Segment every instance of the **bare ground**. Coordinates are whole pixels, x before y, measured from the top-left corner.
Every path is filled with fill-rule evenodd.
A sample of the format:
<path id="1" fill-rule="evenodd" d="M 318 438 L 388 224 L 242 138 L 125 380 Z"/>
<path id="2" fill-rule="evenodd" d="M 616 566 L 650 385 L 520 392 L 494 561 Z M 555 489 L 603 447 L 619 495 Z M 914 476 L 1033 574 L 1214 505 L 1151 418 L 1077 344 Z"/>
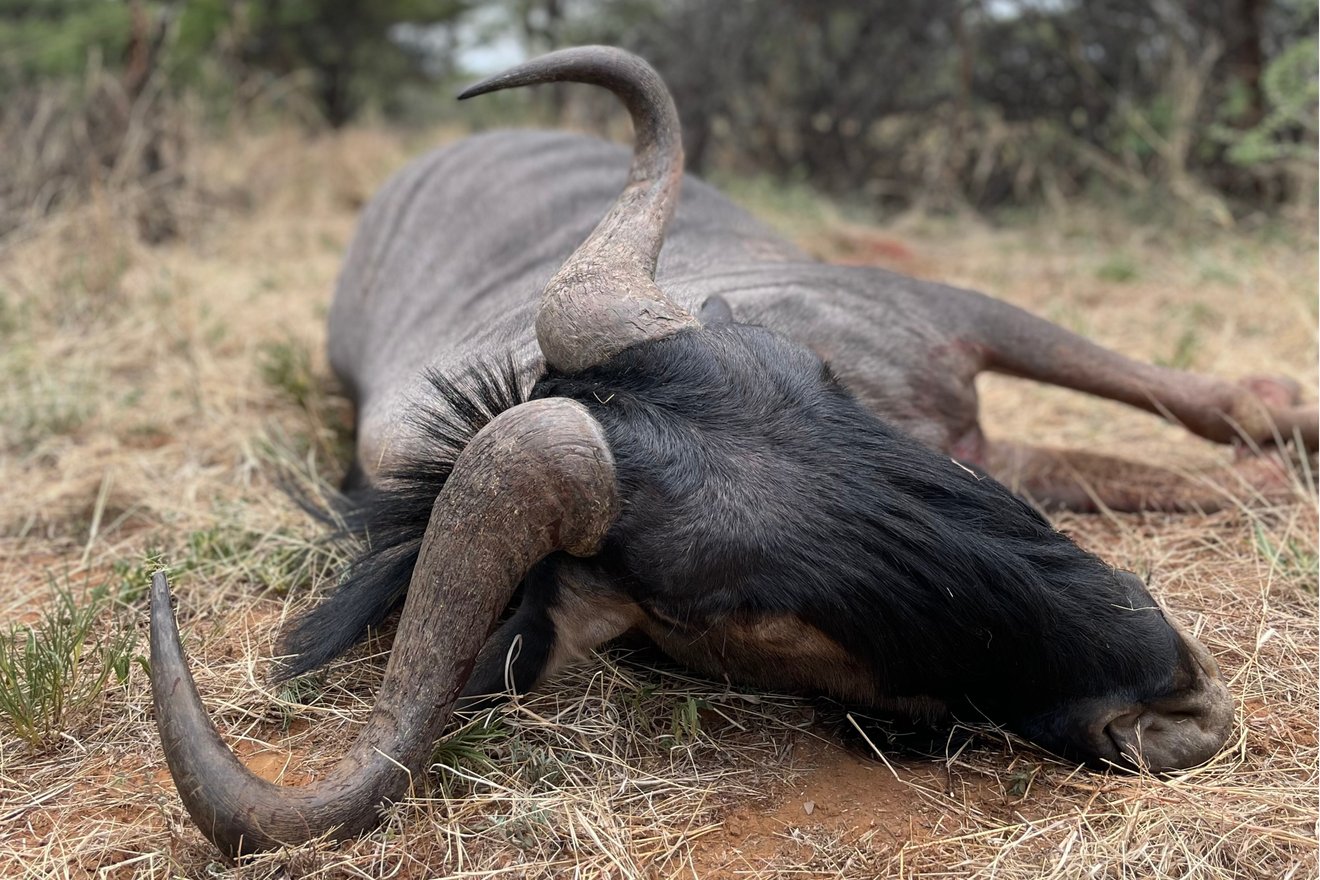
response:
<path id="1" fill-rule="evenodd" d="M 1058 525 L 1114 563 L 1150 575 L 1154 591 L 1215 653 L 1240 704 L 1236 738 L 1211 764 L 1168 779 L 1079 771 L 993 731 L 949 731 L 908 748 L 897 731 L 851 721 L 832 704 L 719 688 L 641 656 L 616 651 L 497 716 L 477 718 L 440 748 L 438 764 L 375 833 L 347 845 L 311 844 L 233 868 L 222 863 L 179 805 L 156 741 L 146 677 L 137 666 L 33 746 L 0 720 L 0 874 L 16 877 L 488 877 L 1127 877 L 1290 878 L 1316 875 L 1317 770 L 1316 503 L 1305 464 L 1291 504 L 1243 504 L 1222 514 L 1058 516 Z M 284 131 L 217 141 L 194 160 L 207 182 L 180 243 L 148 249 L 125 229 L 114 196 L 25 232 L 0 254 L 0 613 L 16 623 L 34 623 L 58 586 L 80 593 L 106 583 L 122 601 L 100 630 L 134 630 L 145 654 L 144 586 L 158 559 L 172 569 L 184 634 L 204 697 L 225 736 L 261 775 L 295 784 L 323 772 L 364 719 L 388 646 L 376 641 L 296 690 L 269 686 L 265 673 L 280 624 L 333 586 L 341 560 L 275 484 L 290 468 L 334 481 L 345 462 L 348 414 L 324 363 L 324 318 L 330 290 L 360 204 L 411 149 L 396 136 L 362 129 L 309 142 Z M 968 221 L 912 220 L 881 230 L 846 222 L 819 204 L 807 220 L 772 199 L 752 204 L 822 254 L 972 286 L 1023 305 L 1131 355 L 1224 375 L 1287 373 L 1316 394 L 1316 245 L 1313 222 L 1210 234 L 1137 226 L 1087 211 L 999 230 Z M 1228 454 L 1140 413 L 1057 390 L 991 376 L 981 384 L 988 431 L 1042 443 L 1084 447 L 1192 470 L 1227 461 Z"/>

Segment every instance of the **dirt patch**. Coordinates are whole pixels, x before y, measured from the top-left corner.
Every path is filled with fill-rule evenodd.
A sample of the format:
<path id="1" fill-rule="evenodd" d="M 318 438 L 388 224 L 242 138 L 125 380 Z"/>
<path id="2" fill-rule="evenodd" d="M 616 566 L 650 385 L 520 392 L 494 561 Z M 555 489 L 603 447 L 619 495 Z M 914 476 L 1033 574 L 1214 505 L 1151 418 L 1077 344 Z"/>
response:
<path id="1" fill-rule="evenodd" d="M 1029 760 L 1019 772 L 1007 771 L 1001 779 L 977 773 L 955 762 L 874 756 L 813 736 L 803 736 L 793 747 L 790 764 L 799 768 L 791 780 L 774 788 L 764 799 L 732 805 L 721 815 L 719 829 L 694 842 L 691 865 L 698 878 L 770 876 L 793 873 L 792 866 L 816 866 L 824 875 L 836 875 L 829 865 L 830 850 L 852 850 L 880 858 L 931 842 L 951 833 L 952 805 L 1007 822 L 1020 821 L 1035 811 L 1030 797 L 1044 795 L 1046 788 L 1031 785 L 1038 768 Z"/>
<path id="2" fill-rule="evenodd" d="M 304 785 L 314 780 L 312 774 L 308 772 L 309 756 L 297 750 L 281 746 L 286 742 L 298 742 L 308 730 L 309 724 L 305 721 L 294 721 L 283 731 L 276 729 L 271 735 L 269 744 L 253 739 L 246 739 L 235 744 L 234 751 L 248 769 L 261 778 L 269 782 L 292 786 Z"/>
<path id="3" fill-rule="evenodd" d="M 940 768 L 932 763 L 909 765 L 894 770 L 877 759 L 865 759 L 838 746 L 811 737 L 794 746 L 795 760 L 804 767 L 800 775 L 770 796 L 767 801 L 735 806 L 723 817 L 720 830 L 701 838 L 693 847 L 693 862 L 701 878 L 731 877 L 763 871 L 777 862 L 811 857 L 812 849 L 801 832 L 823 833 L 853 842 L 877 832 L 894 843 L 928 836 L 932 826 L 929 810 L 914 786 L 934 783 Z"/>

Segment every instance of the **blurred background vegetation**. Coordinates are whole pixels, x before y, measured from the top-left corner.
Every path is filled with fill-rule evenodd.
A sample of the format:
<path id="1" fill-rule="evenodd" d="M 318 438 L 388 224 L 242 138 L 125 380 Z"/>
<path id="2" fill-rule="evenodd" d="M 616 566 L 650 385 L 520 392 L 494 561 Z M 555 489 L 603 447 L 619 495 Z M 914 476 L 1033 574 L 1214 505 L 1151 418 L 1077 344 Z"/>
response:
<path id="1" fill-rule="evenodd" d="M 161 242 L 178 232 L 169 193 L 188 185 L 188 147 L 227 128 L 295 123 L 313 137 L 346 125 L 430 126 L 450 119 L 475 128 L 518 119 L 622 134 L 620 115 L 603 95 L 566 87 L 499 95 L 460 108 L 451 100 L 457 84 L 554 47 L 589 42 L 618 44 L 647 56 L 669 81 L 682 117 L 690 167 L 700 173 L 811 188 L 875 214 L 913 210 L 1007 217 L 1019 210 L 1064 209 L 1080 200 L 1137 204 L 1223 226 L 1261 215 L 1314 214 L 1317 196 L 1317 0 L 543 0 L 0 0 L 0 237 L 68 202 L 132 185 L 141 191 L 132 212 L 142 239 Z"/>

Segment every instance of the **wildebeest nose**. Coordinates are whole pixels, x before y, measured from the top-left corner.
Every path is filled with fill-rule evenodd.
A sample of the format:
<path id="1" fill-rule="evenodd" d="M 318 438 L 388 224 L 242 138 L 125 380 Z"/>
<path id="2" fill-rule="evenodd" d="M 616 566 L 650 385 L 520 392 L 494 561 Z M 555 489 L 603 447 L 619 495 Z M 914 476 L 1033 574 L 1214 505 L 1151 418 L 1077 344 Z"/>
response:
<path id="1" fill-rule="evenodd" d="M 1227 690 L 1217 677 L 1202 676 L 1190 690 L 1146 703 L 1113 719 L 1105 728 L 1105 732 L 1125 759 L 1152 772 L 1182 769 L 1202 764 L 1214 756 L 1224 744 L 1233 728 L 1234 704 Z"/>
<path id="2" fill-rule="evenodd" d="M 1183 678 L 1182 686 L 1172 694 L 1140 703 L 1112 720 L 1105 727 L 1105 733 L 1126 760 L 1153 772 L 1183 769 L 1204 763 L 1218 752 L 1231 733 L 1234 716 L 1234 702 L 1221 680 L 1218 665 L 1207 649 L 1171 616 L 1165 618 L 1182 643 L 1186 664 L 1176 678 Z"/>

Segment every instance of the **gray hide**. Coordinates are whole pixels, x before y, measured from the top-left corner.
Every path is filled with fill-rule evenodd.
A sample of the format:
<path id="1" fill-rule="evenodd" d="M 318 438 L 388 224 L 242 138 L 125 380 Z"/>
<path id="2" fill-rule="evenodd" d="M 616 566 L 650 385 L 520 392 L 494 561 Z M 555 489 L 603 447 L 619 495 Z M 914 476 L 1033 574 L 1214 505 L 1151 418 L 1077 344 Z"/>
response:
<path id="1" fill-rule="evenodd" d="M 332 366 L 359 405 L 358 463 L 372 476 L 411 442 L 404 413 L 427 394 L 426 368 L 454 376 L 474 360 L 498 364 L 508 351 L 529 381 L 543 366 L 533 333 L 536 306 L 544 284 L 597 224 L 624 186 L 631 152 L 614 144 L 570 134 L 520 131 L 474 136 L 420 158 L 389 181 L 368 207 L 349 252 L 331 309 L 329 350 Z M 979 295 L 878 270 L 824 265 L 776 235 L 710 186 L 688 175 L 658 263 L 657 281 L 668 295 L 694 312 L 712 293 L 725 296 L 738 321 L 768 326 L 809 346 L 830 363 L 848 387 L 879 414 L 927 444 L 946 451 L 976 426 L 976 401 L 970 380 L 981 364 L 968 348 L 949 344 L 965 328 L 950 325 L 949 315 L 971 317 L 986 304 L 1011 309 Z"/>
<path id="2" fill-rule="evenodd" d="M 1002 372 L 1114 399 L 1162 416 L 1218 443 L 1246 442 L 1268 447 L 1280 439 L 1296 438 L 1308 452 L 1320 445 L 1315 404 L 1301 404 L 1298 384 L 1280 377 L 1251 377 L 1233 382 L 1134 361 L 1005 303 L 974 293 L 877 269 L 824 265 L 774 234 L 708 185 L 686 176 L 658 264 L 657 283 L 670 298 L 694 313 L 713 294 L 724 296 L 738 321 L 770 327 L 816 351 L 859 400 L 881 418 L 934 449 L 971 464 L 1041 502 L 1082 510 L 1212 510 L 1233 502 L 1217 485 L 1247 484 L 1260 497 L 1290 498 L 1293 487 L 1279 466 L 1268 458 L 1244 459 L 1207 481 L 1084 451 L 1047 450 L 1009 441 L 988 441 L 979 429 L 974 378 L 982 369 Z M 501 132 L 469 138 L 419 159 L 390 181 L 368 207 L 348 256 L 330 314 L 330 361 L 359 406 L 357 455 L 363 474 L 372 478 L 415 445 L 407 416 L 416 402 L 435 398 L 424 377 L 429 369 L 454 378 L 476 362 L 499 368 L 511 356 L 530 384 L 544 365 L 532 331 L 541 289 L 608 211 L 628 177 L 629 151 L 597 140 L 561 133 Z"/>

